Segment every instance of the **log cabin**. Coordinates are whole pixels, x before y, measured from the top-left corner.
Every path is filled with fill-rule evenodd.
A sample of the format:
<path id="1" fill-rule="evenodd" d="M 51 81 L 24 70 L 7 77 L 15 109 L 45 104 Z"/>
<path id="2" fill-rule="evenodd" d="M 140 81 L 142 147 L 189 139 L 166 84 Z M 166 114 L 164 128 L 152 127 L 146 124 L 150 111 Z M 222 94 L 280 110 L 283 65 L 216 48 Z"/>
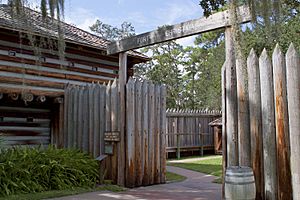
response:
<path id="1" fill-rule="evenodd" d="M 11 8 L 3 3 L 0 7 L 0 137 L 3 137 L 6 145 L 29 145 L 33 146 L 41 144 L 46 145 L 55 143 L 56 138 L 63 130 L 64 121 L 63 120 L 63 106 L 64 90 L 67 85 L 85 85 L 91 83 L 106 83 L 118 77 L 119 63 L 119 54 L 107 56 L 106 51 L 109 41 L 90 33 L 80 29 L 75 26 L 49 18 L 44 19 L 40 13 L 29 9 L 25 10 L 31 18 L 21 17 L 15 17 L 11 15 Z M 133 74 L 133 65 L 148 61 L 148 57 L 136 51 L 128 51 L 127 71 L 129 76 Z M 63 58 L 58 47 L 60 35 L 57 26 L 58 22 L 62 25 L 60 27 L 63 34 L 64 52 Z"/>

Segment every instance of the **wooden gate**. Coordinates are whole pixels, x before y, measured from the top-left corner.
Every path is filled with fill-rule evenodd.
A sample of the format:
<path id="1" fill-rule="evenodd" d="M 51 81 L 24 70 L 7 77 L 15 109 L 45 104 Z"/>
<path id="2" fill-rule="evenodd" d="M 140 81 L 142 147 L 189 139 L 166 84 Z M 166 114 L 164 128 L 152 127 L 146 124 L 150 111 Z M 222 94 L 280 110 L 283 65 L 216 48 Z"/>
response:
<path id="1" fill-rule="evenodd" d="M 117 80 L 107 85 L 92 84 L 82 87 L 68 86 L 65 91 L 65 106 L 64 147 L 71 148 L 78 148 L 91 154 L 96 158 L 101 155 L 108 154 L 106 165 L 107 177 L 113 180 L 113 182 L 123 185 L 121 180 L 125 180 L 125 186 L 130 187 L 134 187 L 144 185 L 156 184 L 165 182 L 166 165 L 165 142 L 166 106 L 166 89 L 164 86 L 156 85 L 146 81 L 137 80 L 130 78 L 126 86 L 126 126 L 125 137 L 120 136 L 121 131 L 120 98 Z M 113 140 L 106 140 L 105 135 L 112 135 L 113 133 L 117 137 Z M 125 163 L 121 162 L 122 157 L 125 152 Z M 125 138 L 124 145 L 122 147 L 122 138 Z"/>

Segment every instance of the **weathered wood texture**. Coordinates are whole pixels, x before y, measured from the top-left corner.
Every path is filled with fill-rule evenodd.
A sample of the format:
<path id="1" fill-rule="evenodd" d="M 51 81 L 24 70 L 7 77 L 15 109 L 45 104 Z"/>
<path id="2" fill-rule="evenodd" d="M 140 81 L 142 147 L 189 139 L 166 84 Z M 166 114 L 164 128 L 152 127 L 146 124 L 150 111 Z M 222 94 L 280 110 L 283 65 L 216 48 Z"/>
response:
<path id="1" fill-rule="evenodd" d="M 126 129 L 127 127 L 126 137 L 126 187 L 135 187 L 143 185 L 156 184 L 165 182 L 166 168 L 165 142 L 166 124 L 166 90 L 165 86 L 155 85 L 149 82 L 137 80 L 130 78 L 126 86 L 126 92 L 127 96 L 126 101 Z"/>
<path id="2" fill-rule="evenodd" d="M 247 78 L 247 73 L 246 71 L 247 69 L 244 62 L 240 59 L 236 59 L 236 70 L 237 88 L 237 92 L 238 118 L 237 116 L 238 124 L 238 139 L 239 145 L 238 143 L 239 153 L 239 165 L 244 166 L 251 166 L 251 147 L 250 143 L 251 141 L 250 137 L 249 122 L 249 103 L 248 99 L 246 82 Z"/>
<path id="3" fill-rule="evenodd" d="M 294 45 L 292 44 L 289 49 L 286 55 L 286 68 L 287 86 L 288 108 L 289 123 L 290 141 L 290 149 L 291 157 L 290 157 L 292 181 L 293 196 L 293 200 L 300 199 L 300 140 L 300 136 L 299 132 L 300 128 L 300 80 L 300 60 L 299 53 L 295 49 Z"/>
<path id="4" fill-rule="evenodd" d="M 277 44 L 272 56 L 273 66 L 274 91 L 275 111 L 275 119 L 276 131 L 277 153 L 277 166 L 278 170 L 277 174 L 278 178 L 278 199 L 283 200 L 288 199 L 292 199 L 291 171 L 290 170 L 290 149 L 289 145 L 290 143 L 289 134 L 287 102 L 286 74 L 285 58 L 278 45 Z"/>
<path id="5" fill-rule="evenodd" d="M 300 78 L 300 62 L 299 55 L 292 44 L 285 57 L 277 44 L 272 56 L 272 60 L 265 49 L 259 59 L 252 49 L 247 61 L 248 79 L 249 110 L 251 141 L 251 165 L 254 171 L 256 190 L 256 199 L 300 199 L 299 184 L 300 180 L 299 155 L 300 150 L 299 146 L 300 140 L 299 134 L 300 104 L 299 90 Z M 227 149 L 227 151 L 232 151 L 232 149 Z"/>
<path id="6" fill-rule="evenodd" d="M 225 29 L 225 39 L 226 61 L 225 63 L 226 67 L 226 122 L 227 144 L 227 166 L 236 166 L 239 164 L 238 145 L 238 131 L 237 100 L 237 93 L 236 70 L 236 66 L 234 50 L 233 45 L 233 33 L 232 28 L 229 27 Z"/>
<path id="7" fill-rule="evenodd" d="M 94 157 L 97 157 L 104 154 L 104 142 L 103 137 L 105 130 L 105 125 L 106 113 L 105 109 L 106 105 L 106 87 L 102 85 L 98 84 L 91 84 L 84 86 L 80 87 L 74 86 L 68 86 L 65 90 L 65 105 L 68 105 L 65 110 L 65 116 L 64 120 L 65 126 L 65 134 L 64 147 L 69 148 L 77 148 L 85 151 L 89 153 Z"/>
<path id="8" fill-rule="evenodd" d="M 259 71 L 259 67 L 258 58 L 255 53 L 253 49 L 252 49 L 249 56 L 247 60 L 248 80 L 249 104 L 250 127 L 251 143 L 251 158 L 252 168 L 254 173 L 256 185 L 256 200 L 260 200 L 264 199 L 264 190 L 263 155 L 263 145 L 262 140 L 263 142 L 262 128 L 261 105 L 260 80 Z"/>
<path id="9" fill-rule="evenodd" d="M 8 100 L 6 94 L 0 102 L 0 134 L 4 141 L 4 144 L 8 146 L 23 145 L 35 146 L 42 145 L 46 146 L 52 142 L 50 139 L 53 138 L 51 134 L 51 129 L 55 130 L 59 129 L 59 122 L 57 121 L 53 122 L 53 124 L 51 127 L 51 121 L 52 115 L 50 107 L 42 106 L 39 108 L 20 106 L 13 105 L 9 105 L 4 101 Z"/>
<path id="10" fill-rule="evenodd" d="M 145 33 L 118 41 L 111 43 L 108 47 L 108 54 L 113 54 L 143 47 L 180 38 L 202 33 L 209 31 L 226 27 L 231 25 L 231 21 L 229 16 L 229 11 L 224 11 L 213 14 L 207 18 L 203 17 L 198 19 L 192 20 L 175 25 L 162 27 L 154 31 Z M 248 7 L 240 7 L 238 10 L 238 18 L 241 24 L 243 23 L 251 21 L 251 15 L 250 11 Z"/>
<path id="11" fill-rule="evenodd" d="M 118 157 L 119 165 L 122 166 L 118 168 L 118 184 L 122 186 L 125 186 L 125 164 L 125 143 L 126 117 L 126 90 L 127 76 L 127 72 L 128 58 L 127 53 L 123 53 L 119 54 L 119 83 L 118 87 L 120 98 L 119 97 L 120 109 L 119 115 L 120 117 L 119 121 L 120 133 L 120 144 L 118 150 Z"/>
<path id="12" fill-rule="evenodd" d="M 166 124 L 167 130 L 166 138 L 167 142 L 167 152 L 171 152 L 178 148 L 185 151 L 190 150 L 199 150 L 203 147 L 206 149 L 214 149 L 214 129 L 208 124 L 216 119 L 221 117 L 221 111 L 199 110 L 182 110 L 168 109 L 166 114 L 167 118 Z"/>
<path id="13" fill-rule="evenodd" d="M 118 59 L 119 59 L 117 55 L 111 56 L 106 56 L 105 50 L 93 49 L 85 46 L 72 44 L 66 42 L 65 59 L 61 60 L 58 55 L 58 51 L 41 48 L 39 56 L 35 52 L 34 47 L 28 44 L 25 39 L 20 39 L 20 35 L 15 32 L 0 29 L 0 92 L 7 93 L 23 93 L 29 91 L 34 95 L 57 96 L 62 96 L 64 93 L 64 85 L 69 83 L 75 85 L 83 85 L 94 82 L 105 83 L 118 77 Z M 127 73 L 132 74 L 131 69 L 129 69 Z M 133 62 L 132 57 L 129 57 L 129 61 Z"/>
<path id="14" fill-rule="evenodd" d="M 226 106 L 226 68 L 226 63 L 224 63 L 221 70 L 221 74 L 222 100 L 222 169 L 223 173 L 222 178 L 222 183 L 225 183 L 225 173 L 227 165 L 227 141 L 226 122 L 227 120 L 226 115 L 227 111 Z M 226 185 L 222 184 L 222 197 L 225 198 L 225 186 Z"/>
<path id="15" fill-rule="evenodd" d="M 263 152 L 264 162 L 264 170 L 265 192 L 265 199 L 277 199 L 277 168 L 276 143 L 275 120 L 274 97 L 273 80 L 273 76 L 272 65 L 266 50 L 264 50 L 261 55 L 259 59 L 260 78 L 261 86 L 261 97 L 262 119 L 263 142 L 264 154 Z"/>

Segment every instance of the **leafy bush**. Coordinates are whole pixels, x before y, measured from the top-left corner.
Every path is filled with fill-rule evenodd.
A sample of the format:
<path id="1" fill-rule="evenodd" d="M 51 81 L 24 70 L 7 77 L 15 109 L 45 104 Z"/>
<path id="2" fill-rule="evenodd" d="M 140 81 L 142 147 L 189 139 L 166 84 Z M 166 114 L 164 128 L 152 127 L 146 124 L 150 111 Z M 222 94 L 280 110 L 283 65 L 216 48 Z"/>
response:
<path id="1" fill-rule="evenodd" d="M 59 190 L 70 189 L 74 187 L 90 187 L 95 186 L 98 176 L 98 162 L 93 159 L 88 155 L 83 153 L 78 150 L 70 149 L 58 149 L 50 145 L 48 148 L 40 148 L 19 147 L 0 150 L 0 195 L 8 195 L 20 193 L 29 193 L 53 190 Z"/>

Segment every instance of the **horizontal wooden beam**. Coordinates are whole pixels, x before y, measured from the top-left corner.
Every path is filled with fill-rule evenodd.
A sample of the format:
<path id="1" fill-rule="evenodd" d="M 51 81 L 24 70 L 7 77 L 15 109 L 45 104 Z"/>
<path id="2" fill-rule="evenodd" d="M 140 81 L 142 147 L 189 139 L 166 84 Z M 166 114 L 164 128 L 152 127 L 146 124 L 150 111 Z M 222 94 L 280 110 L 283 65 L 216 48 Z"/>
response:
<path id="1" fill-rule="evenodd" d="M 222 28 L 227 27 L 231 25 L 230 15 L 228 10 L 216 13 L 208 17 L 203 17 L 198 19 L 192 20 L 178 24 L 169 26 L 165 26 L 156 30 L 120 40 L 121 41 L 115 41 L 108 45 L 107 52 L 108 55 L 111 54 L 119 53 L 159 43 L 181 38 L 202 33 Z M 251 21 L 251 14 L 249 8 L 245 6 L 238 7 L 238 17 L 240 23 L 245 23 Z"/>

